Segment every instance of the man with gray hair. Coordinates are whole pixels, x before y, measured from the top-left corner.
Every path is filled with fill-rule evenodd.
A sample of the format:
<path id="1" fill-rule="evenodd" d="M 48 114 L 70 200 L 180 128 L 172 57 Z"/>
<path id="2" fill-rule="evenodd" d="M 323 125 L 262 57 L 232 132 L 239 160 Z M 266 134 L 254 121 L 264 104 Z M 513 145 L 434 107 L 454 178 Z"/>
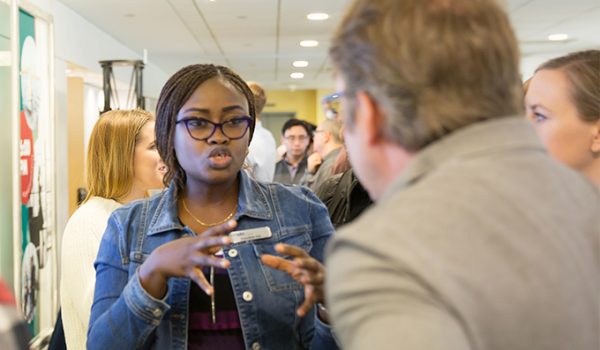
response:
<path id="1" fill-rule="evenodd" d="M 330 55 L 337 72 L 337 83 L 345 124 L 344 136 L 353 170 L 376 204 L 336 234 L 329 247 L 327 257 L 326 299 L 333 325 L 344 349 L 362 349 L 599 350 L 600 272 L 600 194 L 583 177 L 550 158 L 523 115 L 522 87 L 520 82 L 518 44 L 505 12 L 495 0 L 354 0 L 334 34 Z"/>
<path id="2" fill-rule="evenodd" d="M 327 119 L 320 123 L 314 131 L 313 140 L 313 153 L 308 157 L 307 164 L 307 172 L 301 183 L 309 187 L 315 192 L 323 182 L 332 176 L 332 169 L 334 164 L 343 144 L 341 138 L 341 122 Z"/>

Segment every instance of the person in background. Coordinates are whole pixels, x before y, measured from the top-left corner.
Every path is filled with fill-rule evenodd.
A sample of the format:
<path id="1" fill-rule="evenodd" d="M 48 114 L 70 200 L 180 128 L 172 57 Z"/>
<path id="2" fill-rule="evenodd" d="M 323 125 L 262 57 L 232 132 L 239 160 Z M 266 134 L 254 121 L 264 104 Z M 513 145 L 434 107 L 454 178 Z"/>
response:
<path id="1" fill-rule="evenodd" d="M 336 230 L 355 219 L 367 208 L 373 203 L 368 193 L 355 176 L 348 158 L 346 147 L 344 144 L 340 149 L 331 169 L 331 176 L 315 189 L 315 193 L 320 200 L 325 204 L 328 209 L 329 215 L 333 225 Z M 339 101 L 339 93 L 334 93 L 327 96 L 323 99 L 324 103 L 334 100 Z M 342 118 L 340 119 L 342 126 L 340 130 L 340 138 L 344 143 L 343 132 L 344 127 Z"/>
<path id="2" fill-rule="evenodd" d="M 332 168 L 341 149 L 342 145 L 342 141 L 340 137 L 340 133 L 342 122 L 327 119 L 318 125 L 314 132 L 313 141 L 313 153 L 308 157 L 307 164 L 307 173 L 300 183 L 309 187 L 314 191 L 327 179 L 332 175 Z"/>
<path id="3" fill-rule="evenodd" d="M 321 282 L 305 279 L 302 271 L 292 275 L 271 268 L 280 258 L 322 261 L 325 244 L 334 232 L 326 208 L 311 191 L 303 187 L 255 181 L 242 169 L 255 124 L 254 97 L 242 78 L 226 67 L 203 64 L 184 67 L 168 79 L 160 94 L 157 105 L 156 138 L 159 152 L 168 168 L 164 181 L 170 188 L 155 196 L 118 209 L 111 216 L 95 262 L 97 281 L 89 328 L 88 349 L 271 349 L 324 349 L 318 345 L 332 335 L 328 327 L 317 319 L 314 303 L 322 301 Z"/>
<path id="4" fill-rule="evenodd" d="M 376 204 L 334 234 L 327 251 L 325 287 L 327 308 L 342 348 L 349 350 L 376 349 L 584 350 L 599 349 L 598 318 L 600 303 L 600 195 L 591 183 L 547 154 L 532 125 L 523 116 L 523 93 L 520 77 L 518 43 L 506 13 L 497 0 L 354 0 L 336 29 L 330 51 L 342 107 L 346 145 L 354 172 Z"/>
<path id="5" fill-rule="evenodd" d="M 596 186 L 600 189 L 600 50 L 590 50 L 572 53 L 561 57 L 552 59 L 540 66 L 530 80 L 526 89 L 526 107 L 527 117 L 534 123 L 536 130 L 550 154 L 565 164 L 587 176 Z"/>
<path id="6" fill-rule="evenodd" d="M 163 188 L 162 179 L 166 169 L 156 149 L 154 132 L 155 124 L 154 117 L 151 113 L 141 110 L 118 110 L 106 112 L 100 116 L 91 133 L 87 152 L 85 177 L 88 193 L 83 203 L 73 214 L 67 223 L 62 237 L 60 294 L 63 324 L 67 348 L 72 349 L 86 349 L 87 331 L 96 277 L 93 264 L 110 214 L 122 205 L 148 196 L 148 190 Z"/>
<path id="7" fill-rule="evenodd" d="M 286 146 L 286 151 L 281 160 L 277 162 L 275 170 L 274 182 L 286 184 L 299 184 L 306 172 L 307 166 L 307 151 L 310 143 L 311 135 L 310 129 L 307 123 L 301 120 L 295 118 L 291 118 L 285 122 L 282 128 L 282 132 L 281 143 Z"/>
<path id="8" fill-rule="evenodd" d="M 276 142 L 271 132 L 262 126 L 262 122 L 260 120 L 260 116 L 263 110 L 267 100 L 264 89 L 257 82 L 249 82 L 247 83 L 253 94 L 255 102 L 256 114 L 256 124 L 253 137 L 249 149 L 249 153 L 245 160 L 250 172 L 256 180 L 264 182 L 272 182 L 274 176 L 276 160 Z"/>
<path id="9" fill-rule="evenodd" d="M 1 278 L 0 281 L 0 349 L 5 350 L 24 350 L 29 349 L 29 341 L 32 339 L 25 321 L 16 307 L 15 299 L 9 288 Z"/>

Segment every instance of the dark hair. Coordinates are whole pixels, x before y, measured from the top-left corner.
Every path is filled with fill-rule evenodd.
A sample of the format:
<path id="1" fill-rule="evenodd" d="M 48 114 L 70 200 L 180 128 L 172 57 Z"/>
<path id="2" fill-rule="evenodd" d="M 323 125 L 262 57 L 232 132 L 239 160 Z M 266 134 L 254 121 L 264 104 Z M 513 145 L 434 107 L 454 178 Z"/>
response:
<path id="1" fill-rule="evenodd" d="M 483 120 L 521 114 L 523 110 L 523 93 L 520 79 L 518 44 L 506 13 L 495 0 L 354 0 L 334 33 L 330 50 L 330 56 L 334 66 L 346 84 L 345 94 L 348 102 L 346 125 L 353 128 L 352 112 L 356 102 L 353 96 L 360 91 L 369 95 L 386 114 L 380 131 L 390 140 L 410 151 L 418 151 L 430 143 L 460 128 Z"/>
<path id="2" fill-rule="evenodd" d="M 575 52 L 570 54 L 549 60 L 536 69 L 536 72 L 543 70 L 559 70 L 564 72 L 570 84 L 570 98 L 577 110 L 580 118 L 587 122 L 595 122 L 600 119 L 600 50 L 587 50 L 585 51 Z"/>
<path id="3" fill-rule="evenodd" d="M 306 131 L 309 138 L 312 138 L 312 131 L 310 127 L 307 122 L 304 121 L 296 118 L 289 118 L 284 124 L 281 132 L 283 136 L 287 130 L 295 126 L 299 126 L 303 127 Z"/>
<path id="4" fill-rule="evenodd" d="M 254 131 L 256 118 L 253 94 L 243 79 L 230 69 L 226 67 L 209 64 L 198 64 L 185 67 L 181 69 L 168 79 L 162 89 L 157 103 L 155 128 L 157 149 L 167 168 L 167 172 L 162 180 L 167 187 L 173 180 L 175 187 L 175 196 L 178 196 L 185 185 L 186 177 L 185 172 L 178 162 L 174 148 L 174 134 L 178 112 L 198 87 L 205 82 L 213 78 L 218 78 L 229 83 L 244 95 L 248 103 L 250 116 L 252 120 L 250 127 L 250 141 Z"/>

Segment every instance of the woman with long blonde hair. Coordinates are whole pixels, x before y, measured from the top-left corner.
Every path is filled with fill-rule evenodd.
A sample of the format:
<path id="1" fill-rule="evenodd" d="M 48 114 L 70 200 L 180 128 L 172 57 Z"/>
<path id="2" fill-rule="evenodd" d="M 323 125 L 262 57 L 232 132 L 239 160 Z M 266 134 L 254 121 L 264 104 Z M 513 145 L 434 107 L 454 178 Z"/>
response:
<path id="1" fill-rule="evenodd" d="M 156 149 L 154 130 L 155 118 L 151 113 L 141 110 L 116 110 L 102 114 L 93 128 L 89 142 L 86 165 L 86 179 L 88 194 L 83 203 L 70 218 L 63 233 L 61 259 L 61 308 L 66 341 L 68 349 L 85 349 L 88 322 L 92 304 L 95 282 L 95 270 L 93 265 L 110 214 L 117 208 L 132 201 L 146 197 L 149 190 L 162 188 L 162 178 L 166 169 Z"/>

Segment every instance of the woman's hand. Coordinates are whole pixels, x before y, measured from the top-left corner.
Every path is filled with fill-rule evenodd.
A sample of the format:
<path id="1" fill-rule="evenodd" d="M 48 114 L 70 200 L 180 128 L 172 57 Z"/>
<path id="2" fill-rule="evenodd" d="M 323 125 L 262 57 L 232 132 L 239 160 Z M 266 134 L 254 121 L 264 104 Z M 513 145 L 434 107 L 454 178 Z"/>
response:
<path id="1" fill-rule="evenodd" d="M 165 244 L 155 249 L 140 267 L 139 272 L 141 285 L 149 294 L 158 299 L 163 298 L 167 290 L 167 282 L 170 277 L 189 277 L 210 296 L 214 291 L 212 285 L 207 281 L 201 269 L 204 265 L 227 269 L 230 265 L 229 261 L 223 258 L 217 258 L 211 254 L 230 244 L 232 239 L 226 235 L 238 224 L 232 220 L 221 225 L 213 227 L 194 237 L 184 237 Z"/>
<path id="2" fill-rule="evenodd" d="M 305 251 L 298 247 L 280 243 L 275 245 L 275 249 L 279 254 L 292 256 L 294 260 L 289 260 L 272 255 L 266 254 L 261 256 L 261 260 L 266 266 L 286 272 L 293 278 L 304 286 L 305 299 L 303 303 L 297 310 L 298 316 L 303 317 L 308 313 L 315 303 L 324 303 L 324 287 L 325 273 L 324 266 L 317 260 L 313 258 Z"/>

